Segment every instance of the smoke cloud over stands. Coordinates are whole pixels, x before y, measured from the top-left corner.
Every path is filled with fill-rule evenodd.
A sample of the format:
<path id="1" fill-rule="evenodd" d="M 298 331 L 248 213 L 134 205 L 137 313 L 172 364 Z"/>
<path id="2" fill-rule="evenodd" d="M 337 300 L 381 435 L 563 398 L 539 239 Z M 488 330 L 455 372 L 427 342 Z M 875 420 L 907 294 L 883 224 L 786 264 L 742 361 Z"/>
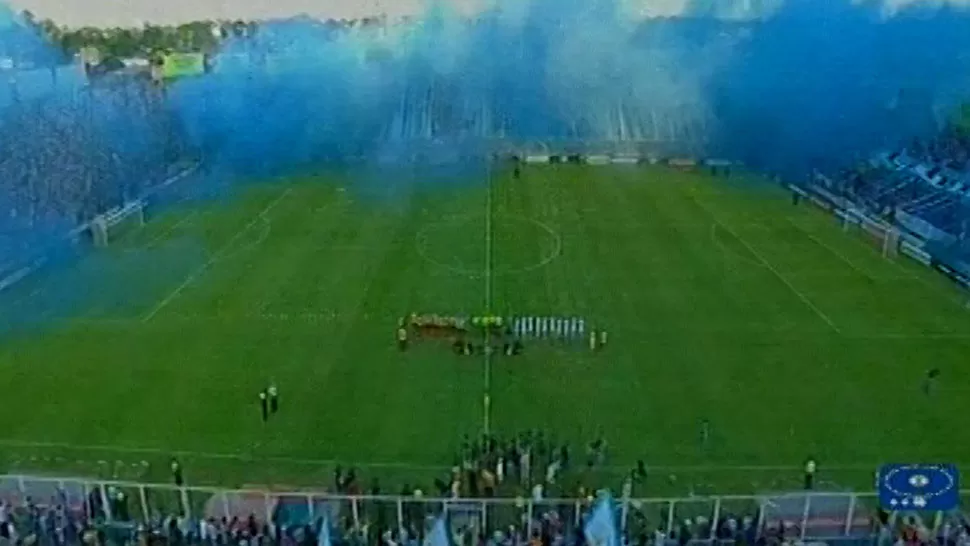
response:
<path id="1" fill-rule="evenodd" d="M 328 164 L 362 164 L 362 191 L 393 200 L 407 194 L 397 189 L 437 180 L 451 184 L 482 179 L 484 150 L 543 145 L 558 152 L 629 152 L 724 157 L 797 178 L 815 167 L 831 168 L 935 130 L 959 102 L 970 97 L 970 14 L 964 9 L 919 3 L 891 11 L 875 1 L 825 0 L 718 1 L 691 0 L 681 17 L 644 19 L 620 0 L 496 0 L 492 7 L 469 19 L 440 1 L 408 22 L 364 26 L 348 30 L 304 18 L 265 24 L 255 37 L 230 40 L 215 59 L 214 73 L 175 82 L 163 97 L 131 83 L 88 84 L 74 66 L 57 66 L 61 55 L 7 11 L 0 9 L 0 56 L 27 60 L 38 69 L 15 69 L 11 85 L 0 87 L 0 253 L 15 264 L 59 242 L 70 225 L 135 196 L 172 173 L 172 165 L 190 149 L 203 152 L 210 177 L 194 184 L 210 194 L 227 195 L 234 179 L 299 173 Z M 747 5 L 758 7 L 746 17 L 723 18 Z M 434 165 L 427 173 L 415 164 Z"/>
<path id="2" fill-rule="evenodd" d="M 0 56 L 3 60 L 0 84 L 0 281 L 17 276 L 25 267 L 73 260 L 85 246 L 77 246 L 67 234 L 90 218 L 140 196 L 184 166 L 187 155 L 162 95 L 145 82 L 119 76 L 87 81 L 78 65 L 68 64 L 62 52 L 44 40 L 37 31 L 0 4 Z M 34 286 L 30 298 L 16 299 L 12 292 L 0 291 L 0 332 L 9 325 L 35 321 L 81 308 L 89 299 L 118 297 L 121 288 L 136 290 L 137 275 L 124 274 L 103 256 L 69 275 L 75 280 L 62 279 L 41 290 Z M 130 264 L 140 258 L 132 255 L 126 261 Z"/>
<path id="3" fill-rule="evenodd" d="M 890 13 L 882 3 L 841 0 L 793 0 L 778 2 L 759 16 L 730 20 L 711 18 L 709 2 L 693 1 L 682 18 L 638 20 L 620 0 L 501 0 L 471 21 L 439 2 L 411 22 L 341 31 L 312 20 L 268 24 L 256 37 L 231 41 L 216 60 L 215 75 L 179 83 L 172 94 L 175 107 L 195 141 L 219 164 L 237 173 L 283 173 L 317 162 L 359 156 L 392 164 L 419 155 L 448 161 L 478 149 L 484 141 L 545 142 L 559 149 L 622 149 L 668 153 L 716 155 L 742 159 L 754 165 L 795 175 L 815 166 L 836 166 L 878 147 L 891 145 L 934 129 L 959 100 L 970 97 L 970 15 L 962 9 L 916 4 Z M 717 12 L 739 12 L 719 5 Z"/>

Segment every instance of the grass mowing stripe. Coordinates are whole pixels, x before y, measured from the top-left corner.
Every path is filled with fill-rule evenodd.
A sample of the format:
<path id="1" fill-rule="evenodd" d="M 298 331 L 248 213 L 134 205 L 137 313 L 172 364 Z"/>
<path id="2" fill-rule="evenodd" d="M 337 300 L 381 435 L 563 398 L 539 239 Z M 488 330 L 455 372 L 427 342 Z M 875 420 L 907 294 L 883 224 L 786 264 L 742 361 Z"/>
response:
<path id="1" fill-rule="evenodd" d="M 281 194 L 255 215 L 251 221 L 234 235 L 214 253 L 205 263 L 192 273 L 179 285 L 142 318 L 142 322 L 148 322 L 177 297 L 186 288 L 223 256 L 231 248 L 233 243 L 245 234 L 288 195 L 292 192 L 291 188 L 287 188 Z"/>
<path id="2" fill-rule="evenodd" d="M 492 209 L 492 193 L 491 164 L 486 163 L 486 191 L 485 236 L 484 296 L 486 316 L 491 316 L 491 311 L 493 295 L 493 254 Z M 485 333 L 485 340 L 483 380 L 483 428 L 486 435 L 490 433 L 491 387 L 491 362 L 492 358 L 491 343 L 491 333 L 490 326 L 486 324 Z"/>

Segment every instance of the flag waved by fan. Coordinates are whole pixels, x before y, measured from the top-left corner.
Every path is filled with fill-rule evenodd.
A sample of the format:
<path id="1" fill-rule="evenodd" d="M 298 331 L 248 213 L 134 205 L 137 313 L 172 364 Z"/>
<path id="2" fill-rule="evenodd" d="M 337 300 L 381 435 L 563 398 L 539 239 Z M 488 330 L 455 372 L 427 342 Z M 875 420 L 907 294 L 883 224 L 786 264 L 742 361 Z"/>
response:
<path id="1" fill-rule="evenodd" d="M 592 546 L 621 546 L 621 541 L 619 529 L 617 522 L 617 515 L 614 503 L 610 494 L 604 491 L 600 493 L 596 502 L 587 516 L 583 531 L 588 544 Z"/>

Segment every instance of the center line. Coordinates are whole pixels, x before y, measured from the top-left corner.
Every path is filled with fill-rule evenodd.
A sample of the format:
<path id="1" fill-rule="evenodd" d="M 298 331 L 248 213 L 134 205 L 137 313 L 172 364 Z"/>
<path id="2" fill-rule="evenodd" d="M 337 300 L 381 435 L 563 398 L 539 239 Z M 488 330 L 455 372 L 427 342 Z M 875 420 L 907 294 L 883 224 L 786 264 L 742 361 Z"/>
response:
<path id="1" fill-rule="evenodd" d="M 484 270 L 485 316 L 490 318 L 491 314 L 493 283 L 492 274 L 493 267 L 492 262 L 492 248 L 493 244 L 492 227 L 492 195 L 491 164 L 486 162 L 486 201 L 485 224 L 485 263 Z M 491 325 L 485 324 L 484 372 L 483 419 L 483 428 L 486 435 L 490 434 L 490 395 L 492 351 L 491 344 Z"/>

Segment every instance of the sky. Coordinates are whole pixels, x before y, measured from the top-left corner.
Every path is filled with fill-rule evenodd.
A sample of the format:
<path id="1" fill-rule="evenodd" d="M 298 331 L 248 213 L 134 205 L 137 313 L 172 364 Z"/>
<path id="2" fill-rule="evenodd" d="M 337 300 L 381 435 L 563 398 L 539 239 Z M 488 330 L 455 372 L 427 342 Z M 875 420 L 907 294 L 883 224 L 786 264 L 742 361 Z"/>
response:
<path id="1" fill-rule="evenodd" d="M 74 26 L 88 25 L 103 26 L 139 26 L 146 21 L 157 23 L 172 23 L 203 19 L 258 19 L 287 17 L 303 13 L 318 17 L 351 18 L 385 13 L 391 17 L 419 13 L 426 0 L 8 0 L 17 10 L 28 9 L 42 18 L 51 18 L 59 23 Z M 643 4 L 643 8 L 637 9 L 652 15 L 676 15 L 689 0 L 627 0 Z M 474 11 L 489 0 L 447 0 L 465 11 Z M 709 0 L 716 3 L 723 0 Z"/>
<path id="2" fill-rule="evenodd" d="M 143 22 L 172 23 L 203 19 L 258 19 L 286 17 L 304 13 L 318 17 L 349 18 L 386 13 L 390 17 L 418 13 L 426 0 L 9 0 L 13 8 L 30 10 L 42 18 L 51 18 L 59 23 L 74 26 L 88 25 L 103 26 L 140 26 Z M 690 0 L 628 0 L 642 4 L 637 11 L 649 15 L 677 15 Z M 970 0 L 881 0 L 891 9 L 910 3 L 953 4 L 970 6 Z M 473 11 L 487 0 L 449 0 L 465 11 Z M 764 0 L 735 0 L 760 2 Z M 714 3 L 725 0 L 709 0 Z"/>

